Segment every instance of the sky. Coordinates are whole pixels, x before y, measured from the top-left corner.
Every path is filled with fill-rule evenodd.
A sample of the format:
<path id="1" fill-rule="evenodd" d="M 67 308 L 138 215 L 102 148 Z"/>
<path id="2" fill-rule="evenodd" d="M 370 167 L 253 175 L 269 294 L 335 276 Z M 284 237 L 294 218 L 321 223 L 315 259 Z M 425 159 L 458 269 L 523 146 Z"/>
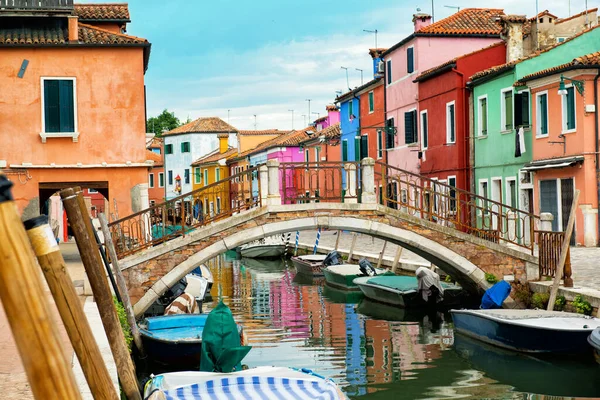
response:
<path id="1" fill-rule="evenodd" d="M 164 109 L 171 111 L 182 121 L 210 116 L 218 116 L 239 129 L 299 129 L 325 113 L 325 105 L 334 103 L 337 91 L 347 91 L 348 85 L 343 67 L 347 67 L 349 86 L 353 88 L 360 85 L 362 68 L 364 83 L 372 79 L 372 60 L 368 53 L 369 48 L 375 47 L 375 35 L 362 30 L 378 30 L 378 47 L 390 47 L 413 32 L 412 15 L 420 8 L 421 12 L 431 13 L 432 1 L 378 0 L 346 0 L 342 1 L 300 0 L 128 0 L 131 18 L 127 33 L 148 39 L 152 45 L 149 67 L 146 76 L 148 117 L 157 115 Z M 434 0 L 435 21 L 456 12 L 455 8 L 482 7 L 482 2 L 473 0 Z M 493 2 L 494 7 L 503 8 L 507 14 L 536 15 L 535 0 L 505 0 Z M 569 0 L 538 0 L 539 11 L 547 9 L 559 17 L 569 16 Z M 585 10 L 586 0 L 570 0 L 571 15 Z M 109 2 L 105 0 L 75 0 L 82 3 Z M 589 0 L 587 8 L 598 7 L 598 1 Z"/>

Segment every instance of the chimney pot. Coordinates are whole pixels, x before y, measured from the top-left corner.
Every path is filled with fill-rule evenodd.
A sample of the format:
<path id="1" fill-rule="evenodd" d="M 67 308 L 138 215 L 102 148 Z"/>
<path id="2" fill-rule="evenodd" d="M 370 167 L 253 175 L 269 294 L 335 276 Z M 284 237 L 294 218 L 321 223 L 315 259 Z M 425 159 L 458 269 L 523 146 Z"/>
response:
<path id="1" fill-rule="evenodd" d="M 68 38 L 69 42 L 77 42 L 79 41 L 78 30 L 78 16 L 68 16 Z"/>
<path id="2" fill-rule="evenodd" d="M 414 24 L 414 32 L 416 32 L 425 27 L 431 25 L 431 21 L 432 19 L 431 15 L 424 13 L 416 13 L 418 14 L 413 14 L 413 18 L 412 20 Z"/>

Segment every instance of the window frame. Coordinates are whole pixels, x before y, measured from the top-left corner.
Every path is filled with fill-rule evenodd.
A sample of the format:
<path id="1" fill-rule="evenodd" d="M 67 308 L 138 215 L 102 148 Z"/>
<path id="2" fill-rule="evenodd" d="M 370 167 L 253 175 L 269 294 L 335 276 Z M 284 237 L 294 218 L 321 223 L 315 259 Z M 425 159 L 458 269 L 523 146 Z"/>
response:
<path id="1" fill-rule="evenodd" d="M 386 60 L 386 85 L 388 86 L 392 84 L 393 83 L 392 70 L 392 60 L 390 59 L 388 60 Z"/>
<path id="2" fill-rule="evenodd" d="M 489 129 L 489 103 L 487 94 L 478 97 L 477 100 L 478 107 L 477 124 L 477 133 L 478 137 L 487 137 Z M 483 129 L 482 100 L 485 100 L 485 111 L 486 109 L 485 118 L 485 124 L 486 126 L 485 133 L 483 133 Z"/>
<path id="3" fill-rule="evenodd" d="M 195 167 L 194 170 L 194 183 L 196 184 L 200 184 L 202 183 L 201 172 L 201 168 L 199 167 Z"/>
<path id="4" fill-rule="evenodd" d="M 407 75 L 408 74 L 409 75 L 414 73 L 416 69 L 415 66 L 415 55 L 414 57 L 415 52 L 414 45 L 412 45 L 406 48 Z M 412 70 L 409 69 L 409 54 L 411 54 L 412 58 Z M 411 53 L 410 51 L 409 53 L 409 49 L 412 49 Z"/>
<path id="5" fill-rule="evenodd" d="M 208 180 L 208 169 L 204 169 L 203 172 L 203 184 L 205 187 L 209 185 Z"/>
<path id="6" fill-rule="evenodd" d="M 374 112 L 374 91 L 370 91 L 369 93 L 368 91 L 369 114 L 375 113 Z"/>
<path id="7" fill-rule="evenodd" d="M 405 146 L 406 145 L 413 145 L 418 144 L 419 140 L 418 123 L 418 119 L 417 117 L 418 113 L 417 108 L 412 108 L 404 112 L 404 114 L 411 113 L 413 113 L 414 117 L 413 124 L 414 122 L 413 131 L 413 141 L 407 144 L 405 139 Z M 406 138 L 406 126 L 404 127 L 405 133 L 405 138 Z M 406 118 L 403 119 L 406 121 Z"/>
<path id="8" fill-rule="evenodd" d="M 424 111 L 420 111 L 419 116 L 420 114 L 419 120 L 420 124 L 419 125 L 420 129 L 421 143 L 421 149 L 423 150 L 427 150 L 428 148 L 428 110 L 422 110 Z M 423 116 L 426 116 L 426 125 L 423 120 Z M 426 127 L 426 129 L 422 128 Z"/>
<path id="9" fill-rule="evenodd" d="M 456 144 L 456 109 L 455 100 L 446 103 L 446 144 Z M 453 115 L 452 122 L 450 122 L 450 107 L 452 107 Z M 452 134 L 451 128 L 453 132 L 454 137 L 451 141 L 451 132 Z"/>
<path id="10" fill-rule="evenodd" d="M 47 138 L 60 138 L 69 137 L 73 139 L 73 142 L 77 142 L 79 135 L 78 125 L 77 88 L 77 77 L 62 77 L 42 76 L 40 78 L 41 108 L 41 130 L 40 135 L 42 139 L 42 143 L 45 143 Z M 58 80 L 69 80 L 73 82 L 73 120 L 74 132 L 46 132 L 45 116 L 45 87 L 44 82 L 47 81 Z"/>
<path id="11" fill-rule="evenodd" d="M 568 129 L 568 104 L 566 108 L 567 95 L 560 95 L 561 99 L 561 134 L 567 134 L 576 132 L 577 128 L 577 98 L 576 96 L 577 92 L 572 84 L 566 84 L 565 89 L 569 90 L 570 88 L 573 92 L 573 106 L 574 126 L 572 129 Z"/>
<path id="12" fill-rule="evenodd" d="M 479 204 L 478 214 L 481 214 L 482 210 L 485 215 L 489 212 L 489 199 L 490 201 L 489 192 L 489 181 L 486 177 L 486 179 L 478 179 L 478 189 L 477 193 L 480 198 L 483 198 L 483 200 L 479 199 L 484 204 Z M 483 193 L 483 189 L 483 184 L 485 184 L 485 193 Z"/>
<path id="13" fill-rule="evenodd" d="M 191 182 L 191 178 L 190 176 L 191 172 L 189 168 L 185 168 L 187 169 L 184 169 L 184 184 L 190 184 Z"/>
<path id="14" fill-rule="evenodd" d="M 159 178 L 159 188 L 163 188 L 165 185 L 165 181 L 164 172 L 159 172 L 158 176 Z"/>
<path id="15" fill-rule="evenodd" d="M 169 170 L 167 175 L 168 175 L 168 185 L 172 186 L 174 181 L 173 176 L 173 170 Z"/>
<path id="16" fill-rule="evenodd" d="M 173 154 L 173 144 L 171 143 L 167 144 L 165 144 L 165 155 L 169 155 Z"/>
<path id="17" fill-rule="evenodd" d="M 149 173 L 149 188 L 153 188 L 155 187 L 154 174 L 155 173 Z"/>
<path id="18" fill-rule="evenodd" d="M 458 198 L 457 194 L 457 179 L 456 175 L 449 175 L 446 181 L 448 186 L 451 187 L 448 194 L 449 200 L 449 209 L 450 211 L 455 213 L 457 210 L 457 202 Z M 451 184 L 451 180 L 454 180 L 454 184 Z"/>
<path id="19" fill-rule="evenodd" d="M 514 128 L 514 92 L 513 87 L 505 88 L 500 90 L 500 112 L 501 110 L 500 119 L 501 128 L 500 126 L 500 132 L 505 133 L 511 132 Z M 506 119 L 506 112 L 505 93 L 511 92 L 511 123 L 510 128 L 507 128 Z"/>
<path id="20" fill-rule="evenodd" d="M 548 102 L 549 98 L 548 94 L 548 90 L 543 91 L 536 93 L 536 133 L 535 131 L 536 138 L 544 138 L 549 136 L 549 117 L 548 110 L 549 106 Z M 540 99 L 542 96 L 546 96 L 546 127 L 547 131 L 545 134 L 541 133 L 542 121 L 540 110 Z"/>
<path id="21" fill-rule="evenodd" d="M 532 115 L 531 98 L 532 98 L 531 94 L 531 90 L 528 88 L 517 91 L 516 94 L 522 95 L 520 94 L 525 93 L 529 94 L 528 95 L 528 102 L 527 106 L 528 112 L 528 119 L 529 125 L 527 126 L 519 126 L 521 127 L 525 130 L 531 130 L 532 128 Z M 513 91 L 513 129 L 516 129 L 514 116 L 515 114 L 515 105 L 516 107 L 514 95 L 515 94 Z M 522 107 L 522 104 L 518 105 Z"/>
<path id="22" fill-rule="evenodd" d="M 383 157 L 383 149 L 384 139 L 383 134 L 384 136 L 384 130 L 379 129 L 376 131 L 377 137 L 377 159 L 382 159 Z"/>
<path id="23" fill-rule="evenodd" d="M 219 182 L 221 179 L 221 168 L 217 167 L 215 169 L 215 182 Z"/>
<path id="24" fill-rule="evenodd" d="M 191 152 L 191 145 L 189 141 L 184 141 L 186 142 L 181 142 L 181 152 L 183 153 L 187 153 Z"/>
<path id="25" fill-rule="evenodd" d="M 519 208 L 518 207 L 519 199 L 519 193 L 518 184 L 516 176 L 513 176 L 509 177 L 505 177 L 505 199 L 503 199 L 503 204 L 509 205 L 511 207 L 515 209 Z M 515 200 L 518 204 L 512 204 L 512 202 L 510 190 L 510 182 L 514 182 L 515 188 Z"/>

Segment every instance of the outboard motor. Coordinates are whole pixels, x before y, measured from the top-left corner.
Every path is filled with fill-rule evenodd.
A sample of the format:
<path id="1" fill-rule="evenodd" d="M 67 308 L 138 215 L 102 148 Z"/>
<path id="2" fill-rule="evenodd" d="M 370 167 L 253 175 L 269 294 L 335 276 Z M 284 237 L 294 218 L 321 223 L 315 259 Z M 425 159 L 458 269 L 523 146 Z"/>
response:
<path id="1" fill-rule="evenodd" d="M 359 268 L 362 274 L 366 276 L 373 276 L 377 275 L 377 273 L 375 269 L 372 265 L 367 259 L 363 258 L 359 260 Z"/>
<path id="2" fill-rule="evenodd" d="M 341 265 L 342 263 L 342 258 L 340 254 L 335 250 L 334 250 L 327 254 L 327 255 L 323 262 L 324 267 L 336 265 Z"/>
<path id="3" fill-rule="evenodd" d="M 178 281 L 175 285 L 167 290 L 158 300 L 161 305 L 166 306 L 170 304 L 178 297 L 184 293 L 187 286 L 187 279 L 184 277 Z"/>

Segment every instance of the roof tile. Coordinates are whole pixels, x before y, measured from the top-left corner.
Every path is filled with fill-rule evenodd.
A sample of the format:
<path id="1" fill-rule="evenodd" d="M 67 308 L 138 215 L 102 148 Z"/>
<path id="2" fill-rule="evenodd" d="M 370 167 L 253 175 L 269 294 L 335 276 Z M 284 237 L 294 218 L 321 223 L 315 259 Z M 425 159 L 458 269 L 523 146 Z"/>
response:
<path id="1" fill-rule="evenodd" d="M 165 136 L 188 133 L 236 133 L 237 129 L 217 117 L 201 117 L 191 122 L 181 126 L 163 134 L 162 136 Z"/>
<path id="2" fill-rule="evenodd" d="M 230 147 L 225 153 L 220 153 L 218 149 L 198 159 L 192 163 L 192 166 L 207 165 L 207 164 L 216 163 L 222 159 L 227 159 L 232 156 L 237 155 L 237 148 Z"/>
<path id="3" fill-rule="evenodd" d="M 497 18 L 505 14 L 502 9 L 472 8 L 466 8 L 460 10 L 452 15 L 425 27 L 415 33 L 419 34 L 448 35 L 500 35 L 502 28 L 501 24 Z"/>
<path id="4" fill-rule="evenodd" d="M 90 20 L 88 21 L 108 20 L 128 22 L 131 20 L 127 3 L 99 3 L 97 4 L 74 4 L 74 13 L 78 16 L 81 21 Z"/>
<path id="5" fill-rule="evenodd" d="M 513 85 L 520 86 L 524 85 L 524 82 L 530 81 L 537 78 L 550 75 L 554 73 L 557 73 L 570 68 L 579 66 L 583 67 L 592 66 L 600 66 L 600 52 L 597 52 L 578 57 L 567 63 L 542 70 L 536 72 L 523 77 Z"/>
<path id="6" fill-rule="evenodd" d="M 277 129 L 268 129 L 266 130 L 240 130 L 238 131 L 239 135 L 246 136 L 251 136 L 270 135 L 280 135 L 291 132 L 289 131 L 281 131 Z"/>

